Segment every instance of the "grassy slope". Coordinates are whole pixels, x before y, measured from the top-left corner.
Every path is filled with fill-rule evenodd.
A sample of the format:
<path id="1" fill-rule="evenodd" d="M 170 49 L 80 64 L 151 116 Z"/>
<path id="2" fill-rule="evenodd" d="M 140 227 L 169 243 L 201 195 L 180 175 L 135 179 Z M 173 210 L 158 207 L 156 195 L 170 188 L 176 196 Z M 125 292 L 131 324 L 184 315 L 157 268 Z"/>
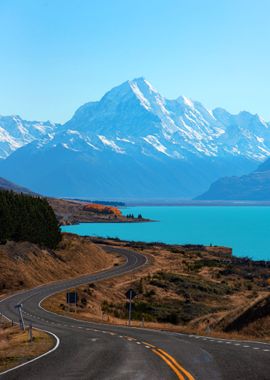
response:
<path id="1" fill-rule="evenodd" d="M 126 322 L 127 314 L 125 293 L 128 288 L 132 287 L 136 289 L 138 296 L 134 299 L 133 312 L 134 324 L 139 326 L 144 316 L 145 325 L 151 327 L 166 328 L 203 333 L 211 331 L 221 334 L 232 319 L 232 311 L 239 316 L 246 310 L 248 305 L 256 304 L 256 300 L 264 298 L 270 295 L 267 279 L 270 275 L 270 268 L 261 264 L 234 258 L 227 254 L 225 249 L 221 249 L 217 247 L 184 247 L 135 244 L 111 241 L 112 244 L 127 245 L 148 255 L 151 264 L 139 272 L 123 276 L 119 278 L 85 286 L 80 288 L 80 302 L 77 309 L 79 318 L 102 320 L 121 324 Z M 256 323 L 257 329 L 255 335 L 255 327 L 251 328 L 251 318 L 245 320 L 242 325 L 230 330 L 230 336 L 239 328 L 238 333 L 248 336 L 270 338 L 270 331 L 269 318 L 259 320 L 261 315 L 257 313 L 252 323 Z M 45 306 L 61 312 L 66 312 L 64 294 L 60 294 L 47 300 Z"/>
<path id="2" fill-rule="evenodd" d="M 20 289 L 29 288 L 45 283 L 56 280 L 74 277 L 101 270 L 114 264 L 115 259 L 113 256 L 106 253 L 86 238 L 68 234 L 63 234 L 63 239 L 57 250 L 45 250 L 40 248 L 32 243 L 24 242 L 19 243 L 9 242 L 5 245 L 0 245 L 0 264 L 1 268 L 0 277 L 0 294 Z"/>

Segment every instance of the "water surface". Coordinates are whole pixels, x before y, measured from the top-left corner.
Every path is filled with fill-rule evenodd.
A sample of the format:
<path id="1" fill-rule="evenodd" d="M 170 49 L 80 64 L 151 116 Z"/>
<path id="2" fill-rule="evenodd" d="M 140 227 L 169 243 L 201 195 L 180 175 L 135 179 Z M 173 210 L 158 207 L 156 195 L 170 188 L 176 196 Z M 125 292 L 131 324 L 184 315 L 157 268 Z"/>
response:
<path id="1" fill-rule="evenodd" d="M 207 206 L 203 207 L 197 206 L 139 206 L 135 207 L 129 207 L 122 210 L 124 214 L 128 214 L 132 213 L 137 216 L 140 212 L 143 216 L 159 222 L 122 224 L 108 223 L 85 223 L 77 225 L 62 227 L 63 231 L 86 235 L 108 237 L 118 237 L 125 240 L 131 240 L 151 242 L 156 241 L 167 243 L 190 244 L 220 245 L 232 247 L 234 255 L 245 257 L 246 256 L 259 260 L 270 260 L 270 207 L 262 206 L 232 206 L 228 207 L 220 206 Z"/>

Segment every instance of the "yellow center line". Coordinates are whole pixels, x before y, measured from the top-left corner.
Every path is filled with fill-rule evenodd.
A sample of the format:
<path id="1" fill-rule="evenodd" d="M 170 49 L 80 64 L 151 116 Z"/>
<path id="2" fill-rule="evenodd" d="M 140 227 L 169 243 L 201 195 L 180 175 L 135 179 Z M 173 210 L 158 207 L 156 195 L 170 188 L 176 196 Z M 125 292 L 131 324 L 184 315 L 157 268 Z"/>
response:
<path id="1" fill-rule="evenodd" d="M 166 362 L 166 363 L 172 370 L 176 375 L 179 380 L 185 380 L 183 376 L 173 364 L 171 361 L 170 361 L 163 355 L 158 351 L 154 349 L 152 349 L 152 353 L 153 352 L 157 355 L 162 358 L 163 361 Z"/>
<path id="2" fill-rule="evenodd" d="M 142 341 L 142 343 L 149 346 L 153 348 L 155 348 L 157 347 L 149 343 Z"/>
<path id="3" fill-rule="evenodd" d="M 173 357 L 166 352 L 161 349 L 158 349 L 158 351 L 168 358 L 176 367 L 177 368 L 186 375 L 189 380 L 195 380 L 193 376 L 178 363 Z"/>

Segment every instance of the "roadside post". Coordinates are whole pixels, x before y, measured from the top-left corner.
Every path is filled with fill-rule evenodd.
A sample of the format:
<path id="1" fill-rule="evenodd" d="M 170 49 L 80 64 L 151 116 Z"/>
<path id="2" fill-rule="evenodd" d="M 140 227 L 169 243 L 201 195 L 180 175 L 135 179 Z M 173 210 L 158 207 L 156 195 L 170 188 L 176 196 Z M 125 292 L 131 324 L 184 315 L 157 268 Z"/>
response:
<path id="1" fill-rule="evenodd" d="M 33 340 L 32 328 L 32 324 L 30 321 L 29 326 L 29 341 L 32 342 Z"/>
<path id="2" fill-rule="evenodd" d="M 125 294 L 129 302 L 128 315 L 128 325 L 130 328 L 131 324 L 132 307 L 132 299 L 136 296 L 136 292 L 132 289 L 129 289 Z"/>
<path id="3" fill-rule="evenodd" d="M 14 307 L 18 310 L 19 316 L 19 321 L 21 330 L 25 331 L 25 325 L 22 312 L 22 306 L 24 305 L 20 304 L 18 304 Z"/>

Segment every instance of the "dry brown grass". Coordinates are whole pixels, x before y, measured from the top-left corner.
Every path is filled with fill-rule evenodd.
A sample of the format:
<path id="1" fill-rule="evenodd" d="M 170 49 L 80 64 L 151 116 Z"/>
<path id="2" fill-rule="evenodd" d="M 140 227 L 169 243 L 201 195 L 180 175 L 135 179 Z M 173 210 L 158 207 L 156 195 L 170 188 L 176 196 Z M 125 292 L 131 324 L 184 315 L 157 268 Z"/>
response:
<path id="1" fill-rule="evenodd" d="M 112 254 L 107 253 L 100 247 L 94 244 L 87 238 L 69 234 L 63 234 L 63 239 L 56 251 L 42 249 L 36 245 L 26 242 L 14 243 L 16 242 L 9 242 L 5 245 L 0 245 L 0 264 L 1 268 L 0 277 L 0 295 L 7 294 L 14 290 L 30 288 L 53 281 L 71 278 L 98 271 L 110 267 L 119 262 L 119 258 Z"/>
<path id="2" fill-rule="evenodd" d="M 150 328 L 165 329 L 173 331 L 211 335 L 231 339 L 254 339 L 258 338 L 270 340 L 270 330 L 266 321 L 261 330 L 259 322 L 252 328 L 248 327 L 242 331 L 226 333 L 218 326 L 218 322 L 228 318 L 232 310 L 237 314 L 246 309 L 247 305 L 254 303 L 256 299 L 268 295 L 269 291 L 263 286 L 258 285 L 257 278 L 247 283 L 244 271 L 228 276 L 220 276 L 219 271 L 230 266 L 225 262 L 229 260 L 228 256 L 218 255 L 223 248 L 209 247 L 203 252 L 185 250 L 174 253 L 166 247 L 149 246 L 143 249 L 143 254 L 148 256 L 150 265 L 131 274 L 127 274 L 117 278 L 97 283 L 88 296 L 88 286 L 83 286 L 78 289 L 80 297 L 87 297 L 87 307 L 78 306 L 76 315 L 72 309 L 72 317 L 88 320 L 123 325 L 127 323 L 125 319 L 117 318 L 111 313 L 105 315 L 102 311 L 102 305 L 104 301 L 115 304 L 126 304 L 125 292 L 129 287 L 137 286 L 140 279 L 150 277 L 160 271 L 171 273 L 176 273 L 189 279 L 194 279 L 200 281 L 205 281 L 214 285 L 223 284 L 230 287 L 232 292 L 214 300 L 210 298 L 204 301 L 209 306 L 220 306 L 224 310 L 194 319 L 187 324 L 177 325 L 145 321 L 144 326 Z M 65 304 L 65 293 L 61 293 L 48 299 L 44 303 L 44 307 L 60 313 L 69 314 Z M 154 301 L 162 303 L 166 297 L 172 300 L 181 300 L 181 294 L 176 294 L 172 291 L 147 285 L 147 290 L 155 289 Z M 196 264 L 202 259 L 217 260 L 217 266 L 205 266 L 195 270 Z M 142 321 L 132 321 L 133 326 L 141 327 Z M 123 242 L 110 241 L 111 244 L 125 246 Z M 258 279 L 261 274 L 258 270 Z M 252 283 L 252 289 L 249 288 Z"/>
<path id="3" fill-rule="evenodd" d="M 28 329 L 24 332 L 20 330 L 18 326 L 11 326 L 10 323 L 2 323 L 0 331 L 0 373 L 8 369 L 28 361 L 46 352 L 52 348 L 55 343 L 52 337 L 48 334 L 44 332 L 37 330 L 33 329 L 33 340 L 31 343 L 29 340 Z"/>

